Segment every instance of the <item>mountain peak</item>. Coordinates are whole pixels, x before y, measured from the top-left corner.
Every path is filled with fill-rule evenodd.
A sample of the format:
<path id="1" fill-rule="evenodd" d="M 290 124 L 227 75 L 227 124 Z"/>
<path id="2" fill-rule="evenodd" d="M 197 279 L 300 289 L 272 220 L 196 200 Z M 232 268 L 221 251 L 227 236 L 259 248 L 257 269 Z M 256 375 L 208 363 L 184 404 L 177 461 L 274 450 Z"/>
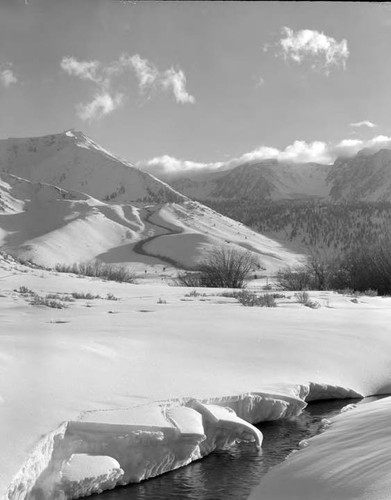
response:
<path id="1" fill-rule="evenodd" d="M 42 182 L 60 187 L 65 190 L 81 192 L 98 199 L 118 203 L 148 200 L 155 202 L 181 201 L 187 198 L 163 182 L 136 168 L 129 162 L 115 155 L 108 151 L 82 132 L 74 129 L 69 129 L 63 132 L 39 137 L 0 140 L 0 172 L 6 172 L 33 182 Z"/>

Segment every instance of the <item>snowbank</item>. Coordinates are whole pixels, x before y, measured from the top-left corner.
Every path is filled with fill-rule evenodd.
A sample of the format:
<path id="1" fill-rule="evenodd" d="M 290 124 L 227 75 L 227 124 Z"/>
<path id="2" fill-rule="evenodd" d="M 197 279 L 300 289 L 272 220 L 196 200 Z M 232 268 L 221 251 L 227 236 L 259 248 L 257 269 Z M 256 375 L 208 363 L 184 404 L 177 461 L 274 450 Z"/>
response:
<path id="1" fill-rule="evenodd" d="M 69 422 L 62 437 L 51 451 L 51 459 L 34 486 L 30 498 L 76 499 L 90 494 L 133 482 L 138 482 L 188 464 L 216 450 L 229 447 L 237 441 L 245 441 L 254 442 L 259 449 L 262 442 L 262 435 L 255 427 L 238 417 L 232 409 L 214 405 L 209 405 L 196 401 L 192 401 L 186 406 L 171 406 L 149 405 L 142 407 L 120 410 L 88 412 L 78 421 Z M 24 491 L 28 492 L 32 487 L 23 485 Z"/>
<path id="2" fill-rule="evenodd" d="M 343 412 L 332 420 L 331 426 L 323 433 L 309 440 L 306 447 L 294 453 L 282 464 L 271 471 L 251 495 L 250 500 L 315 500 L 341 499 L 346 500 L 385 500 L 390 498 L 390 487 L 391 483 L 390 470 L 391 428 L 391 397 Z"/>
<path id="3" fill-rule="evenodd" d="M 112 489 L 117 485 L 119 480 L 124 474 L 117 461 L 108 456 L 94 456 L 83 454 L 73 454 L 61 470 L 61 491 L 54 493 L 53 498 L 70 498 L 75 499 L 87 496 L 107 490 Z"/>

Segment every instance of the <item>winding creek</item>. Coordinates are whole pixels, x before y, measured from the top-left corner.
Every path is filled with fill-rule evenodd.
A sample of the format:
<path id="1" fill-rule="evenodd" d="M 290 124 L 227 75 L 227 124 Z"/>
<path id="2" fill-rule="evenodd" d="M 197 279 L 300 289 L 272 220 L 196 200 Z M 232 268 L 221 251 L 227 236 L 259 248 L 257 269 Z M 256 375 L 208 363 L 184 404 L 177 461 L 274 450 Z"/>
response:
<path id="1" fill-rule="evenodd" d="M 299 448 L 299 443 L 303 440 L 312 437 L 321 431 L 323 419 L 328 419 L 338 414 L 343 407 L 351 403 L 360 404 L 366 404 L 380 398 L 375 397 L 362 400 L 330 400 L 310 403 L 299 417 L 264 423 L 257 426 L 264 435 L 262 450 L 258 452 L 252 443 L 241 443 L 236 445 L 228 450 L 218 451 L 201 460 L 194 462 L 187 466 L 140 483 L 118 488 L 89 498 L 96 500 L 246 500 L 249 496 L 252 489 L 259 484 L 263 476 L 273 467 L 285 460 L 290 453 Z"/>
<path id="2" fill-rule="evenodd" d="M 158 232 L 153 234 L 153 235 L 143 239 L 136 243 L 133 248 L 133 252 L 137 254 L 156 258 L 176 268 L 179 267 L 183 268 L 183 265 L 181 265 L 175 260 L 168 257 L 159 255 L 159 256 L 148 253 L 144 248 L 146 244 L 154 240 L 163 236 L 179 234 L 183 233 L 183 230 L 179 228 L 169 227 L 152 221 L 151 218 L 155 215 L 158 210 L 145 209 L 147 213 L 144 219 L 147 223 L 156 228 L 158 228 Z M 164 232 L 160 231 L 163 230 Z"/>

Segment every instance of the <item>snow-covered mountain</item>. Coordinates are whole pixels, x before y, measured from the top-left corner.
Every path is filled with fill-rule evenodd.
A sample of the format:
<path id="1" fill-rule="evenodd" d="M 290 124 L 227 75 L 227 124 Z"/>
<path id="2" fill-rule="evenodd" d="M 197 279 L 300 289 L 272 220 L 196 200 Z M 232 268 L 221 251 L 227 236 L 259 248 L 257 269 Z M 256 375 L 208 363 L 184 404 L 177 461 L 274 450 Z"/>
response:
<path id="1" fill-rule="evenodd" d="M 348 159 L 338 159 L 334 164 L 328 175 L 327 180 L 331 188 L 329 195 L 332 201 L 391 201 L 391 150 L 387 149 L 383 149 L 375 153 L 365 150 L 360 151 L 354 158 Z"/>
<path id="2" fill-rule="evenodd" d="M 97 259 L 109 263 L 138 263 L 143 266 L 159 264 L 190 268 L 202 257 L 205 249 L 226 244 L 252 251 L 269 271 L 273 271 L 287 264 L 295 264 L 300 257 L 272 239 L 263 236 L 199 203 L 190 200 L 166 184 L 106 151 L 80 132 L 69 131 L 65 133 L 36 138 L 4 140 L 0 142 L 0 248 L 16 256 L 47 266 L 53 266 L 57 263 L 71 263 Z"/>
<path id="3" fill-rule="evenodd" d="M 0 140 L 0 170 L 34 182 L 44 182 L 68 190 L 82 192 L 101 200 L 112 201 L 121 203 L 126 202 L 149 201 L 156 202 L 182 201 L 186 198 L 174 190 L 165 183 L 138 169 L 129 162 L 110 153 L 81 132 L 70 130 L 63 133 L 31 138 L 13 138 Z"/>
<path id="4" fill-rule="evenodd" d="M 241 198 L 277 200 L 281 199 L 322 198 L 328 195 L 329 188 L 326 178 L 330 171 L 330 166 L 313 163 L 295 164 L 272 159 L 259 162 L 248 162 L 227 171 L 210 173 L 194 179 L 187 177 L 180 177 L 169 183 L 176 189 L 185 194 L 200 200 Z"/>
<path id="5" fill-rule="evenodd" d="M 333 165 L 326 165 L 314 163 L 301 163 L 282 162 L 275 160 L 267 160 L 260 162 L 248 162 L 227 171 L 207 173 L 190 178 L 188 174 L 174 178 L 170 183 L 174 188 L 186 195 L 199 200 L 230 200 L 234 199 L 281 200 L 306 200 L 311 198 L 337 202 L 344 201 L 391 201 L 391 150 L 384 149 L 374 153 L 366 150 L 360 152 L 353 158 L 338 158 Z"/>

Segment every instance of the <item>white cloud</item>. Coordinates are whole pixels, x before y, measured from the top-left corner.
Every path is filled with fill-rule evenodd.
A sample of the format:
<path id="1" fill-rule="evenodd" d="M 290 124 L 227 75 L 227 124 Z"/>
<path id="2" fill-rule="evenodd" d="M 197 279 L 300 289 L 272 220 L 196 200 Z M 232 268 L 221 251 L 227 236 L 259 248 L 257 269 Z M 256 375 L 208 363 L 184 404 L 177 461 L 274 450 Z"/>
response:
<path id="1" fill-rule="evenodd" d="M 140 90 L 143 94 L 158 90 L 169 91 L 171 90 L 177 102 L 182 104 L 195 102 L 195 98 L 186 91 L 186 77 L 184 73 L 181 69 L 176 70 L 173 68 L 163 71 L 159 71 L 156 66 L 146 59 L 141 58 L 138 53 L 130 57 L 126 55 L 122 55 L 120 60 L 124 66 L 129 66 L 134 70 L 139 83 Z"/>
<path id="2" fill-rule="evenodd" d="M 7 88 L 11 86 L 12 84 L 16 84 L 18 81 L 18 79 L 12 69 L 12 67 L 11 63 L 6 63 L 8 64 L 1 65 L 0 68 L 0 81 L 3 86 Z"/>
<path id="3" fill-rule="evenodd" d="M 357 154 L 360 150 L 365 149 L 374 152 L 384 148 L 391 149 L 391 137 L 380 135 L 368 140 L 352 139 L 344 139 L 336 143 L 328 143 L 321 141 L 306 142 L 297 140 L 283 149 L 266 146 L 261 146 L 236 158 L 224 162 L 204 163 L 177 159 L 167 155 L 155 158 L 151 160 L 137 163 L 138 167 L 155 175 L 173 179 L 186 173 L 190 176 L 198 175 L 203 172 L 208 172 L 228 170 L 246 162 L 263 161 L 271 159 L 296 163 L 314 162 L 324 164 L 331 164 L 339 157 L 351 157 Z"/>
<path id="4" fill-rule="evenodd" d="M 315 161 L 328 162 L 327 148 L 325 143 L 320 141 L 315 141 L 311 143 L 307 143 L 304 141 L 295 141 L 292 145 L 288 145 L 284 150 L 262 146 L 251 152 L 246 153 L 234 161 L 237 163 L 241 163 L 244 161 L 253 161 L 257 160 L 260 161 L 268 159 L 275 159 L 283 161 L 289 161 L 301 163 L 302 162 L 310 162 Z"/>
<path id="5" fill-rule="evenodd" d="M 102 77 L 98 75 L 98 71 L 100 67 L 100 63 L 97 61 L 79 61 L 72 57 L 64 57 L 60 64 L 62 69 L 70 75 L 73 75 L 85 80 L 90 80 L 97 83 L 101 83 Z"/>
<path id="6" fill-rule="evenodd" d="M 365 120 L 357 122 L 351 123 L 350 122 L 350 126 L 355 128 L 364 127 L 373 128 L 377 126 L 377 125 L 372 122 L 368 120 Z"/>
<path id="7" fill-rule="evenodd" d="M 160 83 L 164 90 L 172 90 L 173 93 L 177 102 L 182 104 L 189 103 L 195 103 L 195 98 L 186 91 L 186 79 L 185 75 L 182 70 L 176 70 L 172 68 L 163 73 L 160 78 Z"/>
<path id="8" fill-rule="evenodd" d="M 346 38 L 339 42 L 333 38 L 315 30 L 306 29 L 295 31 L 288 27 L 282 29 L 283 36 L 278 43 L 279 50 L 277 55 L 282 56 L 285 60 L 290 59 L 299 64 L 306 60 L 310 61 L 312 69 L 317 69 L 324 70 L 327 75 L 332 67 L 340 67 L 345 68 L 349 52 Z M 263 50 L 268 51 L 270 46 L 266 45 Z"/>
<path id="9" fill-rule="evenodd" d="M 127 59 L 126 60 L 126 56 L 122 55 L 122 61 L 126 64 L 131 66 L 134 70 L 139 83 L 139 87 L 142 93 L 152 89 L 156 83 L 159 77 L 159 73 L 156 67 L 151 64 L 148 60 L 142 58 L 137 54 Z"/>
<path id="10" fill-rule="evenodd" d="M 164 155 L 144 162 L 139 162 L 136 166 L 154 175 L 164 175 L 168 177 L 173 176 L 179 173 L 183 174 L 186 173 L 201 173 L 206 170 L 210 171 L 217 170 L 225 166 L 225 162 L 207 163 L 197 162 L 178 159 L 168 155 Z"/>
<path id="11" fill-rule="evenodd" d="M 123 94 L 117 93 L 113 98 L 109 93 L 105 92 L 96 94 L 91 102 L 84 104 L 82 103 L 77 106 L 77 114 L 83 121 L 87 121 L 91 122 L 97 119 L 99 119 L 109 114 L 121 105 L 123 97 Z"/>
<path id="12" fill-rule="evenodd" d="M 360 150 L 365 149 L 373 153 L 382 149 L 391 149 L 391 137 L 380 135 L 368 140 L 352 139 L 346 139 L 341 141 L 335 145 L 331 145 L 329 149 L 331 159 L 334 160 L 338 157 L 342 156 L 345 157 L 349 157 L 353 156 L 359 152 Z"/>
<path id="13" fill-rule="evenodd" d="M 186 78 L 184 72 L 180 69 L 171 68 L 165 71 L 159 71 L 149 60 L 141 58 L 138 54 L 131 56 L 123 53 L 119 58 L 108 65 L 104 65 L 98 61 L 79 61 L 73 57 L 64 57 L 59 65 L 67 74 L 95 83 L 95 96 L 91 102 L 77 104 L 78 114 L 81 119 L 90 121 L 101 118 L 118 108 L 123 101 L 123 93 L 112 90 L 114 79 L 127 71 L 134 71 L 139 85 L 140 92 L 149 98 L 153 92 L 160 90 L 170 92 L 174 95 L 176 102 L 181 103 L 195 103 L 195 98 L 186 91 Z"/>

